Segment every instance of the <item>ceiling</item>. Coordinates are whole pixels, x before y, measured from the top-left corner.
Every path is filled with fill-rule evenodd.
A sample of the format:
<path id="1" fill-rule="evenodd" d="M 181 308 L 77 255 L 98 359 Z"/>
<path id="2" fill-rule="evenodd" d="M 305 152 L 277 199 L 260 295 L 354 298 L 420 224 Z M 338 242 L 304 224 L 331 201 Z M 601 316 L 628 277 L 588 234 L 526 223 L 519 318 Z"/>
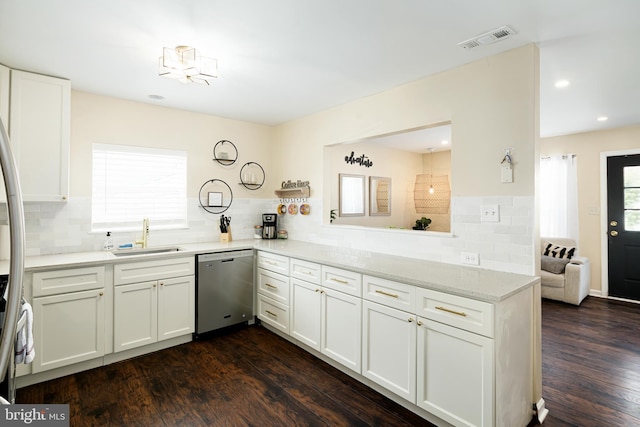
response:
<path id="1" fill-rule="evenodd" d="M 640 86 L 635 81 L 640 72 L 640 57 L 637 46 L 640 35 L 640 0 L 402 0 L 333 0 L 313 1 L 291 0 L 113 0 L 105 1 L 67 0 L 0 0 L 0 62 L 10 67 L 71 79 L 73 89 L 241 120 L 274 125 L 371 95 L 445 70 L 533 42 L 540 46 L 540 119 L 542 136 L 548 136 L 640 124 Z M 158 59 L 164 46 L 193 45 L 205 56 L 217 58 L 219 76 L 212 86 L 188 85 L 157 76 Z M 456 44 L 507 24 L 518 34 L 497 43 L 466 50 Z M 559 90 L 553 86 L 558 79 L 569 79 L 569 87 Z M 595 119 L 603 115 L 610 119 L 602 123 Z M 148 95 L 161 95 L 163 100 L 151 99 Z"/>

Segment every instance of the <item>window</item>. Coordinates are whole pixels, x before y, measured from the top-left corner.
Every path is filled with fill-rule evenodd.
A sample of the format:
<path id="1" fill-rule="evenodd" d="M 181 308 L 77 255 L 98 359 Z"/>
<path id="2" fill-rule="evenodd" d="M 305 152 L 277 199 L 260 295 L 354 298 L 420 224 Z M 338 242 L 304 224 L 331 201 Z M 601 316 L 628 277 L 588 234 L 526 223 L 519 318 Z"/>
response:
<path id="1" fill-rule="evenodd" d="M 92 231 L 126 231 L 139 229 L 143 218 L 149 218 L 153 228 L 158 229 L 183 228 L 187 226 L 186 174 L 187 168 L 187 155 L 184 151 L 156 149 L 139 147 L 101 144 L 93 144 L 92 177 Z"/>
<path id="2" fill-rule="evenodd" d="M 564 155 L 540 158 L 540 235 L 546 237 L 567 237 L 578 241 L 578 211 L 577 188 L 577 159 L 575 155 Z"/>

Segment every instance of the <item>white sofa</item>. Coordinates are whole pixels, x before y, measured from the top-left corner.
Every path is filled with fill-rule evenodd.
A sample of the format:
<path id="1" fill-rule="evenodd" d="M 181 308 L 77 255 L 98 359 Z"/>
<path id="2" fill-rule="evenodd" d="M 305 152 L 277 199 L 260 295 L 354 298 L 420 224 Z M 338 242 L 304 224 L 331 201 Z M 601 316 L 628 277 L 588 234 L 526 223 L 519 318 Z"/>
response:
<path id="1" fill-rule="evenodd" d="M 590 279 L 591 267 L 588 259 L 577 254 L 577 248 L 574 240 L 565 238 L 549 238 L 541 237 L 541 247 L 543 251 L 541 263 L 541 296 L 545 298 L 561 301 L 578 306 L 589 293 L 590 289 Z M 574 254 L 568 261 L 565 259 L 566 265 L 563 271 L 555 273 L 544 269 L 555 271 L 560 269 L 561 260 L 557 260 L 545 259 L 544 252 L 547 242 L 567 248 L 576 248 Z"/>

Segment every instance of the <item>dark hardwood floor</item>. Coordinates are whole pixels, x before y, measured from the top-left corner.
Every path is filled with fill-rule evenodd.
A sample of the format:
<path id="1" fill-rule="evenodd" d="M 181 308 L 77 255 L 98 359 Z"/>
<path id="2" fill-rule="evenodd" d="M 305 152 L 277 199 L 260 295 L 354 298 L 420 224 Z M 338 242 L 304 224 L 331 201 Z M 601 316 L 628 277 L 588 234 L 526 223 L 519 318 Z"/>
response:
<path id="1" fill-rule="evenodd" d="M 552 301 L 542 300 L 543 381 L 543 396 L 550 413 L 543 425 L 549 427 L 575 426 L 580 427 L 614 427 L 640 426 L 640 305 L 592 297 L 588 297 L 579 307 Z"/>
<path id="2" fill-rule="evenodd" d="M 376 426 L 430 426 L 427 422 L 292 344 L 258 326 L 241 329 L 141 357 L 17 390 L 17 403 L 70 403 L 71 426 Z M 550 413 L 543 426 L 556 427 L 574 426 L 585 427 L 640 426 L 640 305 L 588 297 L 580 307 L 543 300 L 543 395 Z"/>
<path id="3" fill-rule="evenodd" d="M 259 326 L 252 326 L 122 362 L 17 390 L 17 403 L 70 403 L 71 426 L 333 426 L 432 426 L 421 418 L 278 336 Z"/>

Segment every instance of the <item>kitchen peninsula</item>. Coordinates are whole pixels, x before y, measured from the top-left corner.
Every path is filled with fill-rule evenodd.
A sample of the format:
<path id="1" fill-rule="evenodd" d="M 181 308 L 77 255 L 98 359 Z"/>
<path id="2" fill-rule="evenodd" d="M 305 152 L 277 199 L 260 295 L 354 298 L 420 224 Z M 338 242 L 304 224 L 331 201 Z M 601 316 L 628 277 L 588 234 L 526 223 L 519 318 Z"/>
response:
<path id="1" fill-rule="evenodd" d="M 431 421 L 440 424 L 443 420 L 454 425 L 510 426 L 527 424 L 531 418 L 533 375 L 534 288 L 540 284 L 537 277 L 507 273 L 291 240 L 246 240 L 227 243 L 182 244 L 177 252 L 116 257 L 110 251 L 40 256 L 26 258 L 25 297 L 34 300 L 34 276 L 43 277 L 60 271 L 81 273 L 89 277 L 99 277 L 100 287 L 68 293 L 77 295 L 96 291 L 93 301 L 101 300 L 98 326 L 103 347 L 87 359 L 69 364 L 57 362 L 32 374 L 29 365 L 22 365 L 18 385 L 22 386 L 190 341 L 192 329 L 185 329 L 175 336 L 133 349 L 119 352 L 114 331 L 115 316 L 114 293 L 118 287 L 118 266 L 137 265 L 164 269 L 162 275 L 180 279 L 180 283 L 192 284 L 188 267 L 196 254 L 248 248 L 256 249 L 255 314 L 264 326 Z M 37 298 L 61 298 L 56 294 Z M 38 327 L 34 331 L 38 343 Z"/>

